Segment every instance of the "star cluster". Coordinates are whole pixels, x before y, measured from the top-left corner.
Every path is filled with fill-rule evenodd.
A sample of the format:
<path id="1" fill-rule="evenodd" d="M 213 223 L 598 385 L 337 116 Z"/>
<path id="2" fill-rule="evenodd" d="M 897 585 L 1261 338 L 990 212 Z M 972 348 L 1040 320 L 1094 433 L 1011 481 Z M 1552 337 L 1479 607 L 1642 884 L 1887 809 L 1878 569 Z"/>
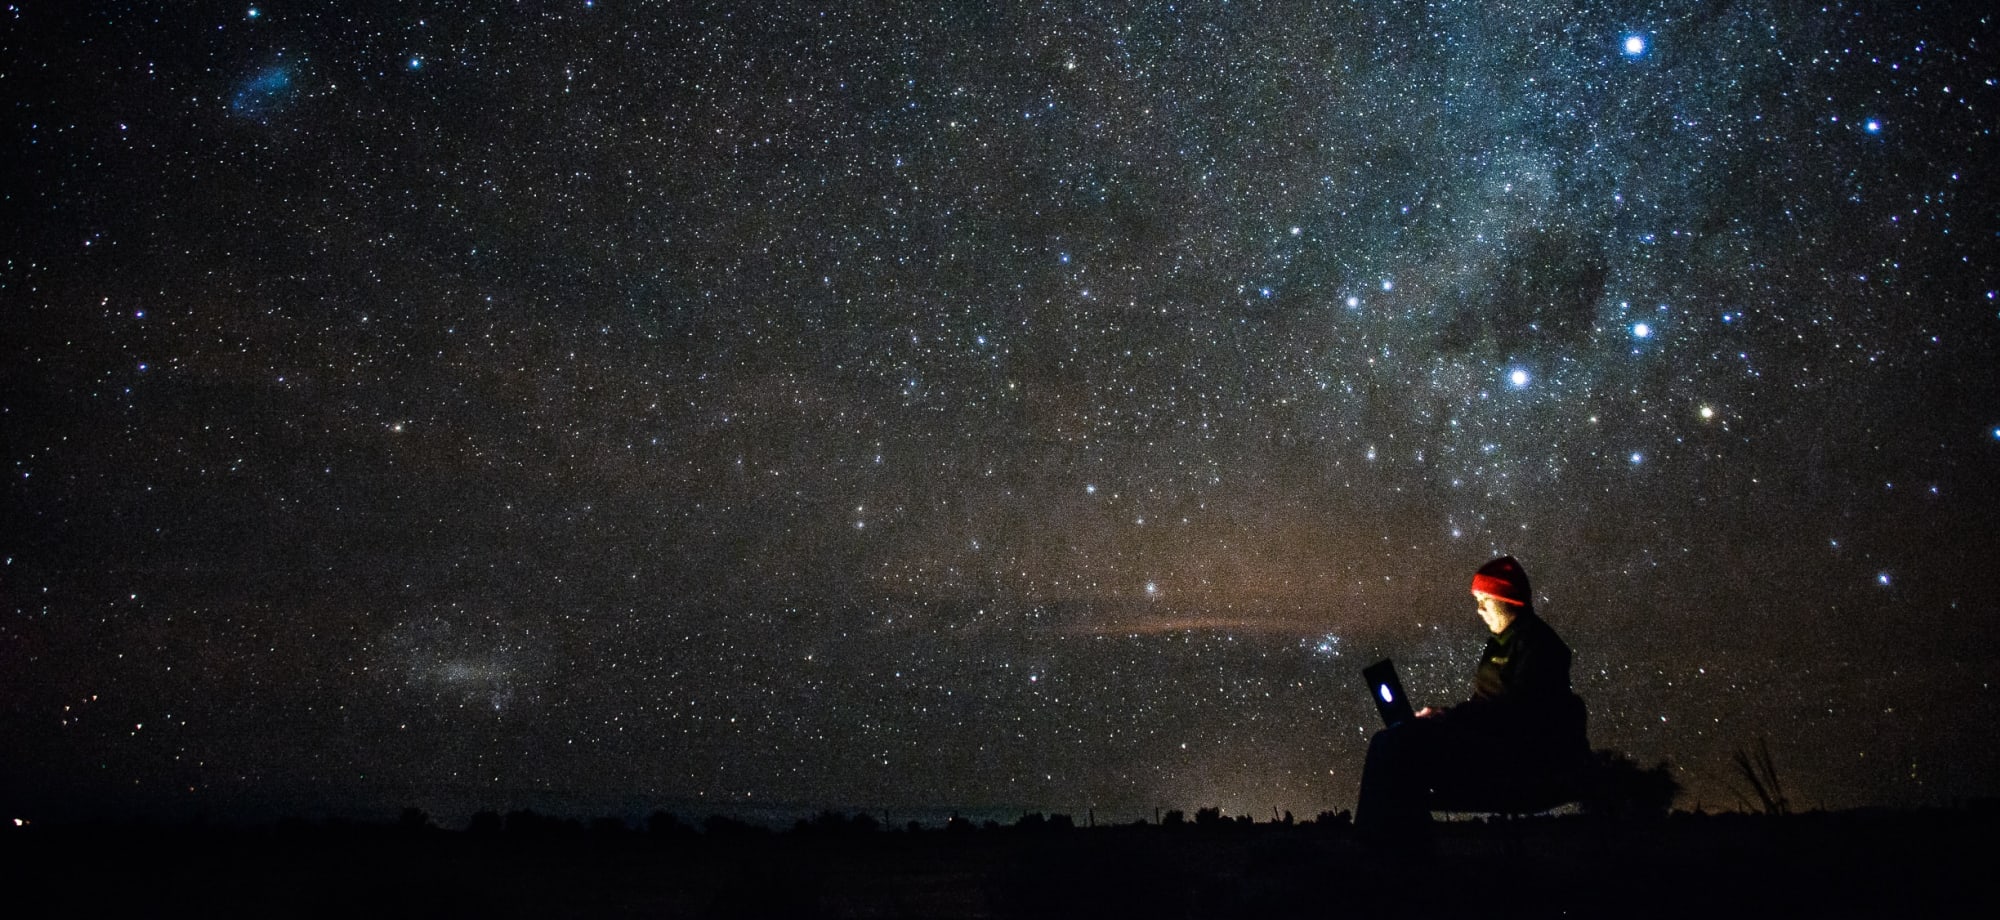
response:
<path id="1" fill-rule="evenodd" d="M 0 435 L 8 477 L 1 637 L 13 807 L 191 809 L 708 806 L 1025 807 L 1137 817 L 1160 805 L 1257 813 L 1349 808 L 1373 718 L 1358 669 L 1393 654 L 1423 702 L 1461 697 L 1482 637 L 1464 586 L 1487 557 L 1512 552 L 1534 575 L 1541 611 L 1573 645 L 1595 745 L 1674 763 L 1694 805 L 1733 807 L 1731 752 L 1765 739 L 1806 804 L 1937 803 L 2000 792 L 1994 621 L 1985 602 L 2000 458 L 1994 21 L 1978 4 L 1553 2 L 876 4 L 440 3 L 13 4 L 0 21 L 9 128 Z"/>

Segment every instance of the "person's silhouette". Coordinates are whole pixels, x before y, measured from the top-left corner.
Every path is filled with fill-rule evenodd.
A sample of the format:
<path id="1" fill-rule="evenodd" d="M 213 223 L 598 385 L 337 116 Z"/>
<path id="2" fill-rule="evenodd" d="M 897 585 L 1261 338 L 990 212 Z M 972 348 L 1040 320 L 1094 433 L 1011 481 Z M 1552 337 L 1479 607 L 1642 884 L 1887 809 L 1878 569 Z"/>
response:
<path id="1" fill-rule="evenodd" d="M 1357 830 L 1376 840 L 1393 843 L 1421 842 L 1428 832 L 1431 810 L 1532 811 L 1554 806 L 1573 794 L 1568 787 L 1588 759 L 1583 702 L 1570 691 L 1571 650 L 1550 626 L 1536 615 L 1527 574 L 1515 558 L 1506 555 L 1486 563 L 1474 574 L 1471 591 L 1490 634 L 1473 680 L 1472 698 L 1445 709 L 1424 708 L 1414 718 L 1376 733 L 1369 746 L 1355 817 Z"/>

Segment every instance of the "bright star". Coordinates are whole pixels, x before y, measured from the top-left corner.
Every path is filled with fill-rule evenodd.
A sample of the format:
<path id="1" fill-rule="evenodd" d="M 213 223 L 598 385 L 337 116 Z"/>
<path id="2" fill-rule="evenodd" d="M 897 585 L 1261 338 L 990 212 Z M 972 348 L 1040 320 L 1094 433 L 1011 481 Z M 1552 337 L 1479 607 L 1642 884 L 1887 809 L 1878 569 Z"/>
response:
<path id="1" fill-rule="evenodd" d="M 1381 283 L 1381 289 L 1384 291 L 1389 291 L 1393 290 L 1393 281 L 1385 278 Z"/>
<path id="2" fill-rule="evenodd" d="M 1882 572 L 1877 575 L 1877 583 L 1882 586 L 1889 586 L 1892 580 L 1890 574 L 1886 572 Z"/>
<path id="3" fill-rule="evenodd" d="M 1346 300 L 1346 306 L 1351 309 L 1358 308 L 1360 305 L 1360 299 L 1356 296 L 1349 296 Z"/>
<path id="4" fill-rule="evenodd" d="M 1635 323 L 1631 330 L 1634 337 L 1643 339 L 1649 337 L 1652 331 L 1650 326 L 1645 322 Z"/>
<path id="5" fill-rule="evenodd" d="M 1712 419 L 1715 415 L 1715 410 L 1709 406 L 1702 406 L 1699 410 L 1699 416 L 1705 420 Z"/>
<path id="6" fill-rule="evenodd" d="M 408 60 L 407 65 L 410 70 L 418 70 L 422 68 L 423 62 L 421 58 L 417 56 L 413 56 Z"/>
<path id="7" fill-rule="evenodd" d="M 1642 453 L 1634 451 L 1630 456 L 1629 459 L 1632 464 L 1637 465 L 1643 463 L 1644 458 Z"/>
<path id="8" fill-rule="evenodd" d="M 1629 57 L 1640 57 L 1648 50 L 1648 43 L 1645 36 L 1636 33 L 1632 33 L 1625 36 L 1622 43 L 1623 52 Z"/>
<path id="9" fill-rule="evenodd" d="M 1524 388 L 1528 386 L 1532 379 L 1532 377 L 1528 370 L 1521 368 L 1515 368 L 1509 373 L 1508 378 L 1511 384 L 1516 388 Z"/>
<path id="10" fill-rule="evenodd" d="M 1868 133 L 1875 134 L 1880 133 L 1882 129 L 1882 124 L 1879 120 L 1871 118 L 1865 121 L 1864 128 Z"/>

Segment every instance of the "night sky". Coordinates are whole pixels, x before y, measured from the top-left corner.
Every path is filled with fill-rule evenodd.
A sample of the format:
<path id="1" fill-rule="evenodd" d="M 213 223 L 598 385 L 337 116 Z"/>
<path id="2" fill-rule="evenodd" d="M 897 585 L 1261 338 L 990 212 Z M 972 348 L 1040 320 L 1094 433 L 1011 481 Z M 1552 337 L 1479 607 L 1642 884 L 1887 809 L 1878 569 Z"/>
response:
<path id="1" fill-rule="evenodd" d="M 2000 793 L 2000 527 L 1999 31 L 1985 4 L 1710 2 L 651 3 L 572 0 L 224 4 L 21 1 L 0 8 L 0 93 L 7 121 L 0 198 L 0 514 L 0 802 L 13 816 L 469 813 L 473 810 L 1045 810 L 1128 820 L 1164 807 L 1269 815 L 1351 808 L 1374 714 L 1357 671 L 1393 655 L 1419 704 L 1463 699 L 1484 635 L 1466 588 L 1479 563 L 1510 552 L 1532 573 L 1540 611 L 1572 644 L 1594 745 L 1673 764 L 1690 806 L 1737 808 L 1731 753 L 1765 739 L 1796 806 L 1937 805 Z"/>

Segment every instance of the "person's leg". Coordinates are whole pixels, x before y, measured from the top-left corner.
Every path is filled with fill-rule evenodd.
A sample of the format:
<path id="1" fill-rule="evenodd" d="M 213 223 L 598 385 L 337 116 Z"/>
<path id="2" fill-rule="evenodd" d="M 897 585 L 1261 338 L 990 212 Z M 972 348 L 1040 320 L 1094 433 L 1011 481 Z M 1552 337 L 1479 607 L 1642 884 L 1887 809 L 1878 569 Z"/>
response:
<path id="1" fill-rule="evenodd" d="M 1365 762 L 1355 816 L 1355 825 L 1358 831 L 1377 838 L 1423 834 L 1430 820 L 1427 798 L 1443 733 L 1442 723 L 1421 720 L 1403 723 L 1376 733 L 1372 738 Z"/>
<path id="2" fill-rule="evenodd" d="M 1420 850 L 1431 829 L 1431 808 L 1464 807 L 1453 803 L 1486 799 L 1511 760 L 1505 745 L 1487 733 L 1443 719 L 1427 719 L 1403 723 L 1377 733 L 1372 740 L 1365 764 L 1355 819 L 1356 830 L 1373 839 L 1390 844 L 1412 844 Z"/>

